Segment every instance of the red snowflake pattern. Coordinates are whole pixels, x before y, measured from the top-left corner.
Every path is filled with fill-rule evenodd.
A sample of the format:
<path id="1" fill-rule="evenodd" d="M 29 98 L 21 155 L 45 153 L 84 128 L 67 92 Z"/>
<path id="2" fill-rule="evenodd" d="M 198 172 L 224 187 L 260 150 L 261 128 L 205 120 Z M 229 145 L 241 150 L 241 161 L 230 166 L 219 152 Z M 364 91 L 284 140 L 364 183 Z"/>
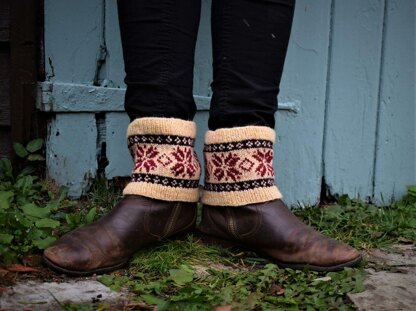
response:
<path id="1" fill-rule="evenodd" d="M 207 155 L 204 153 L 205 172 L 205 178 L 206 180 L 210 180 L 213 168 L 212 164 L 211 163 L 208 159 Z"/>
<path id="2" fill-rule="evenodd" d="M 141 171 L 146 171 L 146 174 L 147 173 L 155 169 L 156 169 L 157 165 L 155 161 L 156 156 L 160 153 L 157 149 L 156 147 L 143 144 L 136 146 L 135 157 L 135 162 L 134 171 L 138 170 Z"/>
<path id="3" fill-rule="evenodd" d="M 263 150 L 259 149 L 255 151 L 255 152 L 252 156 L 254 159 L 258 161 L 258 165 L 254 171 L 262 177 L 268 176 L 273 177 L 274 177 L 273 162 L 272 164 L 273 158 L 273 151 L 271 150 Z"/>
<path id="4" fill-rule="evenodd" d="M 240 159 L 237 154 L 229 153 L 213 154 L 211 161 L 213 168 L 213 174 L 218 181 L 224 180 L 227 181 L 231 179 L 236 182 L 241 177 L 242 173 L 236 168 L 237 164 Z"/>
<path id="5" fill-rule="evenodd" d="M 183 178 L 187 176 L 190 178 L 194 177 L 199 170 L 200 169 L 200 165 L 197 159 L 195 152 L 190 148 L 185 148 L 178 147 L 170 154 L 176 159 L 175 164 L 170 168 L 175 177 L 179 176 Z"/>

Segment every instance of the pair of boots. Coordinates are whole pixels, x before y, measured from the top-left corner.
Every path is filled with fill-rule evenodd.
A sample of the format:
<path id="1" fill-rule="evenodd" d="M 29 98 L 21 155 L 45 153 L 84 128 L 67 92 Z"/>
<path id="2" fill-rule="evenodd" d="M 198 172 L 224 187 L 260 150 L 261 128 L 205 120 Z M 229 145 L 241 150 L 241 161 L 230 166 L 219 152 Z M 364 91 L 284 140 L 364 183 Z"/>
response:
<path id="1" fill-rule="evenodd" d="M 124 197 L 109 213 L 96 222 L 64 235 L 59 241 L 44 251 L 44 259 L 47 265 L 60 272 L 78 276 L 108 272 L 123 266 L 135 252 L 144 246 L 161 239 L 194 230 L 196 216 L 196 205 L 199 198 L 199 188 L 200 166 L 194 148 L 196 128 L 195 123 L 178 119 L 160 118 L 143 118 L 134 120 L 128 127 L 128 145 L 135 162 L 131 181 L 124 190 Z M 307 226 L 293 215 L 281 200 L 281 195 L 274 182 L 273 157 L 273 145 L 276 133 L 270 128 L 262 126 L 247 126 L 207 132 L 204 150 L 205 170 L 205 184 L 202 196 L 203 210 L 202 223 L 198 229 L 209 239 L 228 245 L 238 245 L 258 251 L 272 258 L 278 264 L 283 267 L 302 268 L 307 265 L 310 269 L 320 271 L 333 271 L 358 264 L 361 259 L 360 253 L 352 247 L 324 236 Z"/>

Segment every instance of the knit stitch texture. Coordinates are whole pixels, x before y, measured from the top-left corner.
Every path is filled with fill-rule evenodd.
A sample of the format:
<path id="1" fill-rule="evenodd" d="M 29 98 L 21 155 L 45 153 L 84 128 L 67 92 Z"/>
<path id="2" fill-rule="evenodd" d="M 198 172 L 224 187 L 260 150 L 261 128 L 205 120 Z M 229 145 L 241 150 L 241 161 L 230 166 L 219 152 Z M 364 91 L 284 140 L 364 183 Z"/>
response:
<path id="1" fill-rule="evenodd" d="M 208 131 L 205 138 L 204 156 L 205 164 L 205 184 L 202 198 L 202 202 L 207 205 L 224 206 L 241 206 L 249 204 L 264 202 L 283 197 L 275 184 L 275 175 L 273 167 L 273 144 L 275 140 L 275 134 L 274 130 L 268 127 L 260 126 L 248 126 L 246 127 L 238 127 L 227 129 L 219 129 L 215 131 Z"/>
<path id="2" fill-rule="evenodd" d="M 124 195 L 141 195 L 152 198 L 169 201 L 198 202 L 199 192 L 200 165 L 194 150 L 194 143 L 196 132 L 196 126 L 194 122 L 171 118 L 141 118 L 133 121 L 129 126 L 127 132 L 128 145 L 134 161 L 134 165 L 131 182 L 126 186 L 123 192 Z"/>

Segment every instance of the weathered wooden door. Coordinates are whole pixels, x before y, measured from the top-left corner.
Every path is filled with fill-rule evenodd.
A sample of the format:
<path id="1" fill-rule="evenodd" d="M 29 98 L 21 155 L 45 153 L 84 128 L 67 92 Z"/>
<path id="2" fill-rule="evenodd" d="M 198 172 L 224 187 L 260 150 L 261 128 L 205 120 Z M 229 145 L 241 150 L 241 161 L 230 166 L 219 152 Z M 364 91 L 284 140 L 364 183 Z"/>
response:
<path id="1" fill-rule="evenodd" d="M 317 1 L 297 0 L 293 30 L 282 82 L 276 128 L 278 136 L 276 150 L 277 182 L 288 204 L 318 203 L 321 193 L 347 193 L 353 196 L 380 200 L 382 193 L 387 200 L 403 194 L 406 184 L 415 183 L 415 113 L 414 82 L 415 4 L 413 0 L 394 1 L 390 0 L 321 0 Z M 45 58 L 47 81 L 40 83 L 38 107 L 43 110 L 55 112 L 49 126 L 48 149 L 48 168 L 50 177 L 70 187 L 72 196 L 80 195 L 97 172 L 101 157 L 106 157 L 109 164 L 102 168 L 108 178 L 129 175 L 132 164 L 125 144 L 125 130 L 129 121 L 123 111 L 124 73 L 115 0 L 95 0 L 83 1 L 45 0 Z M 203 9 L 196 55 L 194 93 L 198 108 L 196 119 L 198 126 L 197 148 L 200 156 L 207 124 L 212 74 L 209 16 L 210 1 L 203 0 Z M 403 150 L 398 155 L 396 148 Z"/>

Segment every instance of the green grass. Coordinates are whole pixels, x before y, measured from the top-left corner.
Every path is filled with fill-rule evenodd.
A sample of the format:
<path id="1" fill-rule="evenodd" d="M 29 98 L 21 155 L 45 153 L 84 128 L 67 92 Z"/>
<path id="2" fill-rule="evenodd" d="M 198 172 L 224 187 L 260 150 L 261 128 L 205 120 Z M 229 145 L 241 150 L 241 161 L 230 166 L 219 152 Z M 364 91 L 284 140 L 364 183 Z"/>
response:
<path id="1" fill-rule="evenodd" d="M 295 209 L 295 214 L 306 222 L 325 234 L 350 244 L 359 249 L 381 248 L 399 242 L 412 241 L 416 241 L 416 185 L 408 187 L 408 194 L 401 199 L 388 206 L 379 207 L 356 199 L 351 199 L 345 195 L 339 197 L 336 204 L 332 204 L 321 208 L 315 206 L 302 209 Z"/>
<path id="2" fill-rule="evenodd" d="M 363 290 L 363 268 L 345 270 L 337 273 L 320 274 L 306 270 L 300 271 L 289 269 L 282 269 L 266 260 L 256 257 L 254 253 L 241 252 L 237 253 L 215 247 L 203 245 L 199 239 L 190 235 L 185 241 L 175 240 L 163 243 L 147 250 L 143 250 L 136 255 L 125 275 L 110 274 L 98 278 L 101 282 L 115 290 L 119 290 L 124 286 L 136 295 L 135 301 L 157 306 L 159 311 L 166 310 L 212 310 L 215 306 L 224 305 L 230 305 L 236 310 L 352 310 L 352 306 L 345 301 L 345 294 L 349 292 L 358 292 Z"/>
<path id="3" fill-rule="evenodd" d="M 340 272 L 319 274 L 311 271 L 298 271 L 290 269 L 282 269 L 267 260 L 249 252 L 234 252 L 216 247 L 203 245 L 197 237 L 190 236 L 185 240 L 166 241 L 137 253 L 124 275 L 113 274 L 102 276 L 99 280 L 116 291 L 126 286 L 134 295 L 137 303 L 157 306 L 158 310 L 212 310 L 215 306 L 226 305 L 232 306 L 234 310 L 353 310 L 354 308 L 346 298 L 346 293 L 363 291 L 363 286 L 365 262 L 355 270 L 347 268 Z M 336 203 L 323 207 L 314 206 L 294 210 L 296 215 L 325 234 L 353 245 L 358 248 L 367 250 L 374 247 L 385 247 L 398 242 L 414 242 L 416 238 L 416 185 L 408 188 L 408 195 L 389 206 L 380 207 L 344 196 L 339 197 Z"/>

